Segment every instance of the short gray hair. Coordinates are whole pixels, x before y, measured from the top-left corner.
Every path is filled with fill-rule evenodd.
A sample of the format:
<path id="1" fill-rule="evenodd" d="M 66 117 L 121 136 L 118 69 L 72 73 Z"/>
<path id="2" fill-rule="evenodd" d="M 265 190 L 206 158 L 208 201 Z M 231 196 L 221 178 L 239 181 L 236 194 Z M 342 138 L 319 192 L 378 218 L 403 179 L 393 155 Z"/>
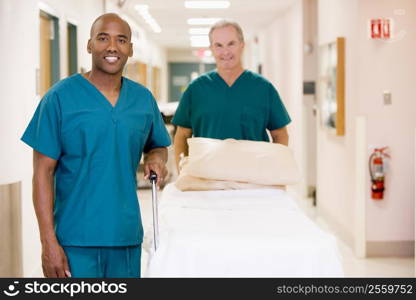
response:
<path id="1" fill-rule="evenodd" d="M 243 32 L 240 26 L 237 22 L 230 20 L 223 19 L 216 22 L 210 29 L 209 33 L 209 37 L 210 45 L 212 42 L 212 34 L 215 29 L 222 28 L 230 26 L 234 28 L 236 30 L 239 41 L 244 43 L 244 37 Z"/>

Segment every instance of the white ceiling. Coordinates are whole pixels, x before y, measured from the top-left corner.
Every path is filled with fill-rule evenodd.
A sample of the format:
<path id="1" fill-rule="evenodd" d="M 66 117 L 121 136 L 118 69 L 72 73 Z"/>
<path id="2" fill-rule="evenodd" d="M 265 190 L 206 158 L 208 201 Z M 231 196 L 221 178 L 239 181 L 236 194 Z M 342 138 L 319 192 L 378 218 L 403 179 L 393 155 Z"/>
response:
<path id="1" fill-rule="evenodd" d="M 278 14 L 290 6 L 295 0 L 229 0 L 231 4 L 229 8 L 225 9 L 186 9 L 184 6 L 184 0 L 127 0 L 122 8 L 125 13 L 136 20 L 148 33 L 151 39 L 161 46 L 172 49 L 177 49 L 190 48 L 190 44 L 188 31 L 190 27 L 202 27 L 200 26 L 191 26 L 187 24 L 187 19 L 204 17 L 223 18 L 233 19 L 239 23 L 242 27 L 246 36 L 248 36 L 255 30 L 269 24 Z M 149 6 L 149 12 L 161 27 L 162 33 L 153 33 L 149 26 L 143 20 L 133 7 L 138 4 L 145 4 Z"/>

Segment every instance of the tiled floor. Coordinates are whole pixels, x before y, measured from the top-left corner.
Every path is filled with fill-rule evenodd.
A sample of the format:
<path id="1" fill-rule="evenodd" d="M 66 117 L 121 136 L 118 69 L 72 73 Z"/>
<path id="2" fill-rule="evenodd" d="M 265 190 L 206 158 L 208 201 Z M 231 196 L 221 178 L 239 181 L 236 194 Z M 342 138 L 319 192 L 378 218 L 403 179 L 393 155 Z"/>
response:
<path id="1" fill-rule="evenodd" d="M 341 239 L 337 238 L 339 249 L 342 257 L 345 275 L 347 277 L 415 277 L 414 262 L 414 258 L 376 258 L 360 259 L 355 257 L 351 248 L 342 241 Z M 152 228 L 152 210 L 151 189 L 141 189 L 138 193 L 140 201 L 143 224 L 144 228 Z M 300 199 L 298 202 L 299 206 L 304 210 L 305 214 L 309 216 L 315 223 L 323 229 L 332 233 L 330 226 L 325 221 L 322 217 L 318 216 L 315 209 L 311 204 L 312 202 L 307 199 Z M 142 261 L 142 275 L 145 272 L 148 259 L 147 253 L 143 250 Z M 148 241 L 145 237 L 145 243 Z"/>

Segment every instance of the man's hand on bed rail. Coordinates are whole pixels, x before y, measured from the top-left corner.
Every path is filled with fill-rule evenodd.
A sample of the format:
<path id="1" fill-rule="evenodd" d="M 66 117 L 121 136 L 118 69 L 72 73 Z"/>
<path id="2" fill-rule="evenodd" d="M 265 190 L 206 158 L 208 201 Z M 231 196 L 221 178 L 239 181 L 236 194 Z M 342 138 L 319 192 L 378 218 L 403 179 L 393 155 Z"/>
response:
<path id="1" fill-rule="evenodd" d="M 163 147 L 164 148 L 155 148 L 145 154 L 144 159 L 144 179 L 147 180 L 150 175 L 150 171 L 154 171 L 157 175 L 157 186 L 159 189 L 168 173 L 166 166 L 168 156 L 167 152 L 167 148 Z"/>

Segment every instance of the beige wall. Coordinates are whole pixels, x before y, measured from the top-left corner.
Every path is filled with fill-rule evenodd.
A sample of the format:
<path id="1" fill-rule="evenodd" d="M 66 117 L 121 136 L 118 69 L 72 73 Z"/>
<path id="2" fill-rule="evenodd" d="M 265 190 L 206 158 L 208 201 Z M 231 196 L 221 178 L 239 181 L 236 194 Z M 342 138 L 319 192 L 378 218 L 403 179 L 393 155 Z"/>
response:
<path id="1" fill-rule="evenodd" d="M 21 209 L 21 187 L 19 183 L 14 184 L 0 185 L 0 237 L 1 241 L 0 246 L 0 277 L 21 277 L 23 272 L 22 267 L 22 246 L 21 227 L 22 223 L 20 211 Z"/>

